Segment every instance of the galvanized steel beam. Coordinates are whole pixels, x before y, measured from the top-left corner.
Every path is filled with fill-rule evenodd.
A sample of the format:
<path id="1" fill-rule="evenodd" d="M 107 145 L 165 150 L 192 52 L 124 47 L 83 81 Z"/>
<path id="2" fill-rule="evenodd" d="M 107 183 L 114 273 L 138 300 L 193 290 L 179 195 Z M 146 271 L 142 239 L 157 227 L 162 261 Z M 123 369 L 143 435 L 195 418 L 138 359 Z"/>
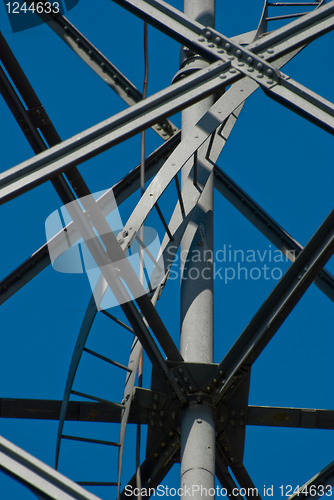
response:
<path id="1" fill-rule="evenodd" d="M 0 437 L 0 469 L 29 488 L 35 489 L 43 498 L 70 500 L 99 500 L 98 497 L 90 493 L 72 481 L 37 459 L 32 456 L 2 437 Z"/>
<path id="2" fill-rule="evenodd" d="M 243 366 L 251 366 L 288 316 L 334 252 L 334 210 L 333 210 L 304 248 L 296 260 L 290 267 L 263 304 L 235 343 L 218 366 L 226 374 L 224 382 L 214 399 L 217 403 L 232 383 L 239 369 Z"/>
<path id="3" fill-rule="evenodd" d="M 248 425 L 271 426 L 301 428 L 318 429 L 334 429 L 334 410 L 327 410 L 300 408 L 268 407 L 251 405 L 248 408 L 246 424 Z"/>

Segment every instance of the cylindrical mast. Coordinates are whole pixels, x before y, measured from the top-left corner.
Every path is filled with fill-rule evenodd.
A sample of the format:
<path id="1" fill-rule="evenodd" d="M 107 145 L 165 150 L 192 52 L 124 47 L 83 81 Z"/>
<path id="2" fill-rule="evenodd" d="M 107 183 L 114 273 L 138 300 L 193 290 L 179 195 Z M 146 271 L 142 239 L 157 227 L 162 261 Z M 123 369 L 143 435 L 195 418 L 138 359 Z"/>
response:
<path id="1" fill-rule="evenodd" d="M 185 260 L 182 271 L 181 294 L 181 353 L 186 362 L 209 363 L 213 361 L 213 177 L 212 174 L 204 190 L 183 238 L 181 248 L 181 259 Z M 181 486 L 186 495 L 201 500 L 212 495 L 215 484 L 215 430 L 213 410 L 211 406 L 199 402 L 190 405 L 184 412 L 181 423 Z M 184 13 L 204 25 L 214 27 L 215 13 L 215 0 L 184 0 Z M 209 97 L 184 111 L 182 115 L 182 136 L 186 136 L 191 128 L 212 105 L 214 97 Z M 184 166 L 182 173 L 182 191 L 186 195 L 190 183 L 194 183 L 194 176 L 200 175 L 201 163 L 200 154 Z M 185 54 L 189 58 L 187 64 L 203 67 L 204 61 L 185 50 Z"/>

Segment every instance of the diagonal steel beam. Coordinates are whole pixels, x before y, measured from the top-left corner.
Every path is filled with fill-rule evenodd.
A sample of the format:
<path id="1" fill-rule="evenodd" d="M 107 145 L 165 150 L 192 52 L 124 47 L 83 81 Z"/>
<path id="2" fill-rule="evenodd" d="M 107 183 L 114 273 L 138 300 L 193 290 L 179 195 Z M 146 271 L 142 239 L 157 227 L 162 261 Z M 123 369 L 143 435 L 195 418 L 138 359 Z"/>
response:
<path id="1" fill-rule="evenodd" d="M 261 497 L 258 490 L 255 486 L 244 465 L 241 464 L 236 466 L 231 465 L 230 468 L 236 479 L 241 488 L 243 488 L 245 492 L 245 496 L 247 500 L 251 500 L 253 498 L 257 498 L 261 499 Z"/>
<path id="2" fill-rule="evenodd" d="M 294 500 L 298 498 L 302 498 L 306 500 L 317 499 L 321 497 L 326 498 L 332 496 L 332 488 L 334 485 L 334 461 L 333 461 L 299 489 L 298 492 L 294 493 L 288 500 Z"/>
<path id="3" fill-rule="evenodd" d="M 273 426 L 284 427 L 304 428 L 323 429 L 334 429 L 334 410 L 328 410 L 313 409 L 299 408 L 270 407 L 260 406 L 249 406 L 247 414 L 247 425 Z"/>
<path id="4" fill-rule="evenodd" d="M 236 46 L 232 41 L 220 33 L 204 26 L 188 17 L 162 0 L 111 0 L 142 19 L 180 43 L 185 45 L 211 62 L 221 58 L 227 57 L 228 53 Z M 334 10 L 334 2 L 328 4 L 310 13 L 267 36 L 248 45 L 247 49 L 257 54 L 264 52 L 269 48 L 273 51 L 269 60 L 274 60 L 278 53 L 282 54 L 291 49 L 293 44 L 296 48 L 318 37 L 334 28 L 333 14 Z M 272 47 L 279 45 L 277 53 Z M 243 52 L 242 46 L 235 49 Z M 212 35 L 206 36 L 207 32 Z M 230 44 L 227 49 L 226 43 Z"/>
<path id="5" fill-rule="evenodd" d="M 333 210 L 304 248 L 296 260 L 290 267 L 263 304 L 235 343 L 219 365 L 218 369 L 226 372 L 226 377 L 223 385 L 215 397 L 215 402 L 219 401 L 227 389 L 231 384 L 239 369 L 243 365 L 248 366 L 252 365 L 304 294 L 334 252 L 334 210 Z"/>
<path id="6" fill-rule="evenodd" d="M 6 171 L 0 175 L 0 204 L 1 204 L 42 183 L 63 171 L 77 165 L 143 130 L 163 116 L 168 116 L 204 98 L 222 85 L 222 80 L 219 76 L 228 71 L 230 63 L 223 64 L 219 60 L 207 69 L 199 71 L 195 76 L 191 76 L 154 95 L 107 120 L 79 134 L 46 152 L 42 153 L 38 156 Z M 226 78 L 224 82 L 233 82 L 236 78 L 234 73 Z"/>
<path id="7" fill-rule="evenodd" d="M 74 164 L 78 164 L 119 142 L 144 129 L 162 116 L 169 116 L 178 110 L 182 109 L 208 95 L 221 86 L 217 77 L 220 72 L 224 82 L 224 86 L 237 80 L 244 75 L 248 76 L 268 92 L 279 83 L 285 86 L 285 93 L 284 102 L 290 105 L 296 98 L 301 108 L 306 102 L 306 107 L 303 111 L 310 119 L 327 130 L 333 131 L 333 104 L 317 97 L 312 93 L 302 89 L 290 79 L 287 84 L 287 77 L 281 78 L 275 67 L 237 44 L 226 37 L 222 37 L 227 40 L 225 50 L 231 54 L 229 62 L 219 67 L 215 63 L 206 70 L 199 71 L 195 76 L 189 76 L 184 83 L 180 81 L 171 88 L 161 92 L 126 111 L 119 114 L 114 117 L 63 143 L 62 147 L 57 147 L 48 155 L 43 155 L 36 161 L 29 160 L 3 174 L 0 178 L 0 186 L 2 190 L 1 203 L 41 183 Z M 223 38 L 215 37 L 216 46 L 210 42 L 207 46 L 214 47 L 206 49 L 212 54 L 212 59 L 216 59 L 225 51 L 219 47 Z M 214 33 L 206 31 L 205 35 L 209 41 Z M 159 111 L 151 109 L 155 105 L 159 105 Z M 320 119 L 317 110 L 317 105 L 321 108 Z M 241 56 L 245 62 L 239 63 Z M 205 41 L 202 35 L 200 44 Z M 300 45 L 299 39 L 294 42 Z M 317 12 L 323 12 L 321 7 Z M 257 68 L 255 72 L 253 66 Z"/>
<path id="8" fill-rule="evenodd" d="M 236 183 L 224 172 L 216 165 L 214 170 L 215 180 L 215 186 L 218 191 L 270 241 L 288 258 L 293 262 L 303 248 L 296 240 L 292 237 L 261 207 Z M 332 301 L 334 301 L 334 277 L 325 269 L 315 279 L 314 284 Z"/>
<path id="9" fill-rule="evenodd" d="M 230 498 L 235 498 L 238 500 L 242 500 L 244 497 L 240 493 L 239 488 L 232 477 L 228 469 L 228 466 L 224 458 L 224 456 L 219 445 L 216 448 L 216 475 L 221 485 L 224 489 L 220 496 L 224 496 Z"/>
<path id="10" fill-rule="evenodd" d="M 90 493 L 72 481 L 37 459 L 32 456 L 2 437 L 0 437 L 0 469 L 29 488 L 35 490 L 42 496 L 39 498 L 48 498 L 52 499 L 59 498 L 63 500 L 99 500 L 98 497 Z"/>
<path id="11" fill-rule="evenodd" d="M 77 54 L 98 76 L 130 106 L 140 102 L 143 98 L 142 94 L 101 52 L 74 26 L 65 17 L 60 14 L 51 14 L 41 13 L 40 16 L 47 25 Z M 162 119 L 159 123 L 153 125 L 152 128 L 160 135 L 163 140 L 167 140 L 175 134 L 178 130 L 176 126 L 166 119 Z"/>
<path id="12" fill-rule="evenodd" d="M 158 442 L 153 450 L 150 450 L 144 462 L 140 465 L 141 477 L 141 487 L 147 489 L 145 498 L 148 498 L 154 495 L 154 489 L 157 488 L 174 464 L 180 445 L 178 435 L 171 438 L 167 436 L 162 435 L 162 439 Z M 135 487 L 137 487 L 136 474 L 134 474 L 123 491 L 120 496 L 120 500 L 133 499 L 138 498 L 138 491 L 136 495 Z M 167 446 L 163 448 L 160 446 L 163 441 Z"/>
<path id="13" fill-rule="evenodd" d="M 10 298 L 12 295 L 18 291 L 50 264 L 50 258 L 48 250 L 49 241 L 39 249 L 34 252 L 30 257 L 0 282 L 0 305 Z M 131 171 L 121 180 L 113 186 L 97 201 L 104 215 L 106 215 L 110 212 L 108 200 L 111 194 L 114 195 L 118 207 L 122 203 L 140 187 L 140 164 L 136 168 Z M 148 157 L 145 162 L 146 170 L 146 177 L 148 181 L 155 175 L 174 148 L 180 141 L 180 133 L 178 133 L 166 143 L 161 146 Z M 71 222 L 65 228 L 70 237 L 73 242 L 79 240 L 80 236 L 75 230 L 73 222 Z M 62 232 L 55 236 L 53 244 L 56 251 L 60 254 L 61 252 L 60 248 L 62 244 Z"/>

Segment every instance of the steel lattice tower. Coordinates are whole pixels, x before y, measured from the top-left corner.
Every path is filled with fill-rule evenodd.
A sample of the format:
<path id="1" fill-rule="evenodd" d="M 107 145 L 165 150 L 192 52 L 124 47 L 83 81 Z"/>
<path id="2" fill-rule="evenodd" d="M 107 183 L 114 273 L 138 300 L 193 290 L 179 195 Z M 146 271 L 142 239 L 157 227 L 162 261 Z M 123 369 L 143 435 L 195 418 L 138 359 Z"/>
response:
<path id="1" fill-rule="evenodd" d="M 39 499 L 64 498 L 86 499 L 98 498 L 83 488 L 108 486 L 109 497 L 135 498 L 134 488 L 157 488 L 176 463 L 181 463 L 181 488 L 196 486 L 214 490 L 216 479 L 229 497 L 252 499 L 263 495 L 263 485 L 254 484 L 244 462 L 246 426 L 271 426 L 334 430 L 334 410 L 249 405 L 250 377 L 255 362 L 311 286 L 334 301 L 334 278 L 325 266 L 334 253 L 334 210 L 327 217 L 304 247 L 216 163 L 237 122 L 242 121 L 243 104 L 259 87 L 267 96 L 321 129 L 334 135 L 334 105 L 283 73 L 284 66 L 311 43 L 334 29 L 334 2 L 265 2 L 257 29 L 228 38 L 215 27 L 215 0 L 184 0 L 184 14 L 163 0 L 113 0 L 114 2 L 181 45 L 181 68 L 173 77 L 173 83 L 146 97 L 61 12 L 48 13 L 46 8 L 39 16 L 91 71 L 130 106 L 62 141 L 43 104 L 3 35 L 0 35 L 0 94 L 36 155 L 0 174 L 0 202 L 4 209 L 20 196 L 35 193 L 38 198 L 42 184 L 50 184 L 66 207 L 71 221 L 62 219 L 62 229 L 38 249 L 27 250 L 32 255 L 0 282 L 1 305 L 4 308 L 81 241 L 81 259 L 88 274 L 95 267 L 100 273 L 80 327 L 68 369 L 63 400 L 5 398 L 0 394 L 0 417 L 6 419 L 57 420 L 56 469 L 66 442 L 113 447 L 119 452 L 113 478 L 104 481 L 82 478 L 75 483 L 3 438 L 0 438 L 0 469 L 29 488 Z M 215 276 L 213 230 L 214 224 L 213 190 L 217 191 L 270 242 L 270 245 L 292 262 L 230 348 L 214 363 L 213 302 L 217 308 L 217 289 L 214 302 L 214 276 Z M 128 166 L 132 137 L 151 128 L 160 136 L 160 145 L 123 177 L 116 179 L 114 170 L 107 190 L 96 199 L 91 192 L 101 191 L 87 181 L 87 165 L 92 159 L 105 158 L 106 152 L 128 141 L 129 148 L 121 151 Z M 80 390 L 75 385 L 86 357 L 126 372 L 125 389 L 117 392 L 118 401 Z M 92 349 L 91 339 L 97 320 L 100 332 L 109 334 L 110 324 L 132 336 L 127 365 L 108 352 Z M 180 350 L 177 346 L 179 332 L 171 332 L 159 308 L 169 290 L 174 262 L 181 259 Z M 327 487 L 334 484 L 334 461 L 308 482 L 302 493 L 296 492 L 290 498 L 320 498 Z M 118 423 L 119 439 L 67 432 L 69 423 L 89 423 L 85 431 L 99 422 L 115 428 Z M 137 423 L 137 452 L 132 476 L 124 477 L 125 430 Z M 159 257 L 151 254 L 149 226 L 160 224 L 163 229 Z M 142 268 L 138 278 L 130 263 L 136 253 L 155 264 L 150 278 Z M 124 227 L 116 231 L 107 216 L 123 204 L 128 217 Z M 111 290 L 120 305 L 114 311 L 102 301 Z M 152 366 L 152 372 L 141 382 L 142 351 L 146 352 L 144 364 Z M 271 158 L 261 158 L 261 147 L 249 153 L 271 166 Z M 174 123 L 172 116 L 182 111 L 181 130 Z M 48 281 L 64 279 L 60 273 L 49 274 Z M 66 303 L 59 313 L 70 318 Z M 88 253 L 96 264 L 88 270 Z M 206 496 L 195 490 L 192 499 Z M 145 442 L 145 459 L 140 460 Z M 167 306 L 170 312 L 179 305 Z M 142 187 L 140 200 L 136 193 Z"/>

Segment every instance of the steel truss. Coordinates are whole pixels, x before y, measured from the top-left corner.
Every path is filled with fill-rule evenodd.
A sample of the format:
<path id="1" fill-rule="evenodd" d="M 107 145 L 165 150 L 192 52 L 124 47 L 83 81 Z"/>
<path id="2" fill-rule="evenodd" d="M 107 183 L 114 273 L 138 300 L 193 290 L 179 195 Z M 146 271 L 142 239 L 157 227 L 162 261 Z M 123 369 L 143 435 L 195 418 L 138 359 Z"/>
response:
<path id="1" fill-rule="evenodd" d="M 64 234 L 74 243 L 82 236 L 102 273 L 86 311 L 71 361 L 63 400 L 0 399 L 0 417 L 59 420 L 56 459 L 57 466 L 62 439 L 114 446 L 119 449 L 117 481 L 104 483 L 80 482 L 83 486 L 102 484 L 118 487 L 120 498 L 129 498 L 120 488 L 125 432 L 128 423 L 148 425 L 146 460 L 140 465 L 141 486 L 157 487 L 176 461 L 180 462 L 181 430 L 184 409 L 211 409 L 217 436 L 215 454 L 216 476 L 230 494 L 237 483 L 244 488 L 255 488 L 243 463 L 246 425 L 282 426 L 334 430 L 334 411 L 250 406 L 248 402 L 251 367 L 313 282 L 330 300 L 334 301 L 334 278 L 324 267 L 334 252 L 334 211 L 332 211 L 304 248 L 231 178 L 216 165 L 217 161 L 241 112 L 245 100 L 260 87 L 266 95 L 333 135 L 334 131 L 334 105 L 281 72 L 281 68 L 311 42 L 334 29 L 334 2 L 311 2 L 265 3 L 259 27 L 254 32 L 230 38 L 191 19 L 161 0 L 112 0 L 206 60 L 205 68 L 183 72 L 186 78 L 177 78 L 171 86 L 143 100 L 141 92 L 61 14 L 43 15 L 52 30 L 128 104 L 129 108 L 63 142 L 4 38 L 0 36 L 0 92 L 33 149 L 36 156 L 0 174 L 0 205 L 50 180 L 65 205 L 71 203 L 72 222 L 0 282 L 0 298 L 2 304 L 33 279 L 51 263 L 47 248 L 52 247 L 59 256 L 65 251 Z M 213 175 L 215 188 L 278 249 L 292 260 L 290 267 L 232 347 L 219 364 L 185 361 L 155 308 L 168 279 L 173 260 L 190 223 L 197 211 Z M 151 126 L 166 142 L 146 159 L 146 179 L 151 181 L 118 237 L 114 236 L 105 218 L 112 209 L 112 192 L 119 205 L 130 197 L 140 186 L 140 164 L 95 202 L 86 183 L 77 168 L 81 163 L 122 142 Z M 0 468 L 24 484 L 40 498 L 97 498 L 2 438 L 0 442 Z M 86 343 L 101 300 L 108 286 L 113 290 L 130 325 L 102 310 L 110 319 L 136 335 L 127 367 L 87 348 Z M 125 253 L 139 236 L 140 230 L 153 208 L 157 210 L 165 229 L 161 251 L 167 272 L 158 279 L 148 294 L 140 293 L 142 286 L 127 261 Z M 123 401 L 116 403 L 73 390 L 75 376 L 84 351 L 128 373 Z M 118 443 L 63 435 L 64 421 L 87 421 L 120 423 L 120 435 Z M 213 94 L 216 100 L 198 121 L 193 123 L 183 136 L 168 118 Z M 150 390 L 135 386 L 142 345 L 153 368 Z M 177 200 L 170 222 L 166 221 L 158 203 L 166 189 L 174 184 Z M 318 8 L 304 15 L 269 16 L 267 9 L 286 5 Z M 333 462 L 307 483 L 307 487 L 334 484 Z M 189 174 L 192 182 L 179 186 L 178 174 L 190 160 L 193 166 Z M 270 20 L 298 18 L 265 36 Z M 78 395 L 91 401 L 70 401 L 71 395 Z M 129 485 L 138 485 L 138 474 L 134 473 Z M 124 282 L 138 299 L 133 300 L 128 294 Z M 114 267 L 120 262 L 122 280 Z M 103 243 L 94 235 L 94 226 Z M 239 408 L 237 417 L 234 408 Z"/>

